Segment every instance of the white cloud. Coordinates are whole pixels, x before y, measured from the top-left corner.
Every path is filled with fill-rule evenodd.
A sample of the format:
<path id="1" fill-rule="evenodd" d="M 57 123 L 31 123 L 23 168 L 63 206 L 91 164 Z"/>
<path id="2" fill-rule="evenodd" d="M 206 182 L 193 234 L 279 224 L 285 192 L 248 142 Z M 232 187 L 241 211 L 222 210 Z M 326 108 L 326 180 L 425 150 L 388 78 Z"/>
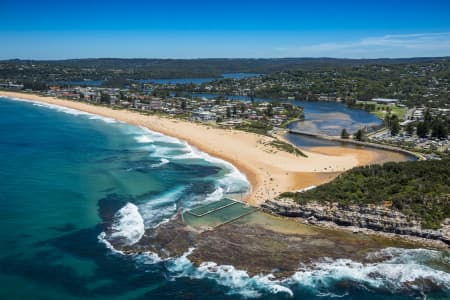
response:
<path id="1" fill-rule="evenodd" d="M 279 56 L 304 57 L 341 57 L 354 58 L 399 57 L 436 56 L 450 56 L 450 32 L 444 32 L 440 33 L 423 33 L 417 34 L 387 35 L 379 37 L 369 37 L 354 41 L 336 42 L 330 42 L 317 44 L 281 47 L 275 48 Z"/>

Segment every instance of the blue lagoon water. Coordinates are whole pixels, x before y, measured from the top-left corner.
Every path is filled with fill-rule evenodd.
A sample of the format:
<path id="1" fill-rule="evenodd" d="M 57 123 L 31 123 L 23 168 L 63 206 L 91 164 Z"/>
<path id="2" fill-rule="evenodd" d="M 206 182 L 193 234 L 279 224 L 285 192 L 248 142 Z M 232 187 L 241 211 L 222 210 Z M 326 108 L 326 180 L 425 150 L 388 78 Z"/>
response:
<path id="1" fill-rule="evenodd" d="M 84 81 L 58 81 L 50 83 L 51 85 L 70 86 L 89 86 L 100 87 L 103 83 L 105 81 L 101 80 L 88 80 Z"/>
<path id="2" fill-rule="evenodd" d="M 226 74 L 222 74 L 223 78 L 228 79 L 239 79 L 250 78 L 260 76 L 264 75 L 263 74 L 257 73 L 224 73 Z"/>
<path id="3" fill-rule="evenodd" d="M 148 79 L 136 80 L 136 82 L 143 83 L 171 84 L 200 84 L 214 81 L 221 78 L 209 77 L 204 77 L 200 78 L 178 78 L 160 79 L 162 78 L 154 79 Z M 50 83 L 56 85 L 81 86 L 92 86 L 97 87 L 101 86 L 104 82 L 104 80 L 87 80 L 85 81 L 58 81 Z M 263 74 L 251 73 L 226 73 L 221 75 L 223 79 L 240 79 L 259 76 Z"/>
<path id="4" fill-rule="evenodd" d="M 165 84 L 200 84 L 204 83 L 211 82 L 217 79 L 212 77 L 210 78 L 183 78 L 163 79 L 152 79 L 138 80 L 137 82 L 142 83 L 146 83 Z"/>
<path id="5" fill-rule="evenodd" d="M 157 79 L 153 79 L 137 80 L 137 82 L 144 83 L 168 84 L 201 84 L 211 82 L 215 80 L 221 79 L 221 78 L 209 77 L 203 78 L 187 78 Z M 226 73 L 221 75 L 223 79 L 240 79 L 259 76 L 262 74 L 250 73 Z"/>
<path id="6" fill-rule="evenodd" d="M 140 237 L 145 227 L 155 226 L 173 216 L 178 209 L 221 198 L 226 192 L 244 192 L 248 190 L 248 182 L 233 166 L 195 150 L 184 142 L 143 129 L 96 116 L 68 109 L 0 98 L 0 224 L 2 231 L 0 238 L 0 299 L 239 299 L 247 297 L 270 299 L 301 299 L 330 299 L 340 295 L 345 299 L 415 299 L 419 293 L 403 293 L 392 280 L 399 277 L 426 278 L 440 286 L 435 299 L 446 299 L 450 283 L 449 258 L 440 252 L 423 250 L 401 252 L 396 259 L 403 259 L 391 269 L 383 265 L 364 266 L 342 261 L 326 263 L 317 271 L 304 271 L 283 282 L 271 281 L 266 277 L 249 277 L 245 272 L 229 268 L 220 268 L 215 272 L 203 268 L 195 269 L 185 256 L 163 261 L 151 254 L 128 256 L 114 252 L 101 238 L 105 220 L 113 220 L 116 232 L 132 242 Z M 377 289 L 377 285 L 388 288 Z"/>
<path id="7" fill-rule="evenodd" d="M 348 132 L 353 133 L 359 129 L 365 127 L 376 127 L 381 125 L 382 121 L 374 115 L 366 111 L 357 109 L 351 108 L 342 103 L 332 102 L 322 102 L 302 101 L 293 101 L 294 104 L 304 107 L 305 115 L 305 120 L 290 124 L 289 128 L 308 132 L 335 136 L 340 134 L 341 130 L 345 128 Z"/>

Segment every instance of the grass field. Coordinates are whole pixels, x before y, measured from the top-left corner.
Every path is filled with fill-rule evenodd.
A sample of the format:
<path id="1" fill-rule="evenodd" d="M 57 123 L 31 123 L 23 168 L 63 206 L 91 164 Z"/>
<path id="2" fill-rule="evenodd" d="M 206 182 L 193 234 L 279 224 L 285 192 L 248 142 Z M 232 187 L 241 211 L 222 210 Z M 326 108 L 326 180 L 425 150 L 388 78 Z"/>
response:
<path id="1" fill-rule="evenodd" d="M 383 120 L 390 110 L 390 114 L 394 114 L 398 116 L 400 120 L 403 120 L 405 114 L 408 108 L 404 107 L 399 107 L 395 105 L 375 104 L 375 110 L 369 112 L 372 114 Z M 374 104 L 373 102 L 367 101 L 358 101 L 358 103 L 369 104 Z"/>

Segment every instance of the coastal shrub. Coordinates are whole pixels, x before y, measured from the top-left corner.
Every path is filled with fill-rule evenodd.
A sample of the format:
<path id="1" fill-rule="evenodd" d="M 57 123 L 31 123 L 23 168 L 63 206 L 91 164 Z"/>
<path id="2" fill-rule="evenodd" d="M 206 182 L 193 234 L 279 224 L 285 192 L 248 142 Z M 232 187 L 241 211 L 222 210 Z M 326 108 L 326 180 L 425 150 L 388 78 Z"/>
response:
<path id="1" fill-rule="evenodd" d="M 374 165 L 354 168 L 342 174 L 331 182 L 320 186 L 312 190 L 300 193 L 284 193 L 279 196 L 292 198 L 301 205 L 310 201 L 325 202 L 337 202 L 344 206 L 353 205 L 366 205 L 370 204 L 385 205 L 385 203 L 392 203 L 391 207 L 409 216 L 421 219 L 423 228 L 439 228 L 443 220 L 450 217 L 450 159 L 438 161 L 419 161 L 396 163 L 387 163 L 383 165 Z"/>
<path id="2" fill-rule="evenodd" d="M 298 156 L 307 157 L 301 150 L 294 146 L 286 142 L 279 140 L 274 140 L 267 144 L 279 150 L 294 154 L 294 155 Z"/>

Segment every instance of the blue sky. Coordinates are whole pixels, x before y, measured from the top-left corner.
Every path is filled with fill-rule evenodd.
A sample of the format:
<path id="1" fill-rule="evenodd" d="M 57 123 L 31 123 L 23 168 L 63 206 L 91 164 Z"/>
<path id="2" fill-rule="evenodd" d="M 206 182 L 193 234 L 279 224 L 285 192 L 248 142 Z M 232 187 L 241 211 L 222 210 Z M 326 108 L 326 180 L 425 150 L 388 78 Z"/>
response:
<path id="1" fill-rule="evenodd" d="M 450 56 L 450 0 L 408 1 L 387 0 L 368 1 L 283 1 L 246 1 L 242 0 L 214 1 L 137 1 L 133 0 L 121 1 L 86 0 L 58 1 L 12 1 L 0 0 L 0 59 L 19 58 L 48 59 L 98 57 L 194 58 L 217 57 L 340 57 L 359 58 L 431 56 Z"/>

